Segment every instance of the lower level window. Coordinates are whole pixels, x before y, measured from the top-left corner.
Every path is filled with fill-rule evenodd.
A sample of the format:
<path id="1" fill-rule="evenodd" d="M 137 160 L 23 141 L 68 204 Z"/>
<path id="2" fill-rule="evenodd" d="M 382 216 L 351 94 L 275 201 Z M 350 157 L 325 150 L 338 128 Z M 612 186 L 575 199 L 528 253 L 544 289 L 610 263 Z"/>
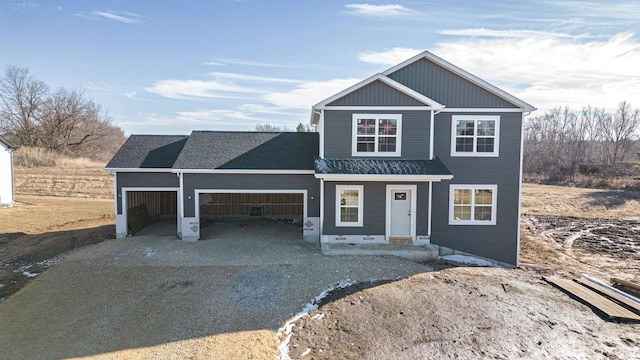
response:
<path id="1" fill-rule="evenodd" d="M 449 225 L 496 225 L 497 185 L 450 185 Z"/>
<path id="2" fill-rule="evenodd" d="M 362 185 L 336 185 L 336 226 L 346 227 L 347 226 L 363 226 L 363 195 L 364 191 Z"/>

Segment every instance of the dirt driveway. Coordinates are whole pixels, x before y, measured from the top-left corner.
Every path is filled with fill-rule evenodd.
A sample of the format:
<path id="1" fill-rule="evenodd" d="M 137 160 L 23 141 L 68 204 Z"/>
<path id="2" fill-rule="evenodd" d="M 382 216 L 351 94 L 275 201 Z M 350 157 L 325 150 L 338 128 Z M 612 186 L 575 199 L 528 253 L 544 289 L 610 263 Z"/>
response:
<path id="1" fill-rule="evenodd" d="M 76 250 L 54 267 L 39 276 L 27 286 L 0 305 L 0 358 L 15 359 L 54 359 L 92 356 L 96 358 L 142 358 L 165 359 L 231 358 L 272 359 L 277 355 L 274 331 L 324 289 L 346 279 L 357 281 L 396 279 L 431 270 L 428 266 L 393 257 L 331 257 L 322 256 L 318 250 L 301 240 L 299 228 L 291 224 L 262 221 L 229 221 L 211 224 L 209 230 L 214 238 L 194 243 L 181 242 L 169 237 L 138 237 L 109 241 Z"/>

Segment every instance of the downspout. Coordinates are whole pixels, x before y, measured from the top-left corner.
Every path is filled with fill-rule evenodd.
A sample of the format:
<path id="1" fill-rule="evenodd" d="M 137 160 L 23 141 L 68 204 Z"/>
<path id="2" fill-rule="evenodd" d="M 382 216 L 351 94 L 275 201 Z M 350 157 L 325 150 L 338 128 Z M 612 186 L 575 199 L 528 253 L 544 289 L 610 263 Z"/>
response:
<path id="1" fill-rule="evenodd" d="M 182 238 L 182 224 L 184 216 L 184 212 L 183 185 L 183 172 L 177 172 L 176 174 L 179 179 L 179 192 L 177 196 L 178 206 L 177 222 L 177 226 L 178 234 L 179 238 Z"/>
<path id="2" fill-rule="evenodd" d="M 319 230 L 320 240 L 319 242 L 320 244 L 321 249 L 322 247 L 323 228 L 324 222 L 324 180 L 322 177 L 320 180 L 320 219 Z"/>
<path id="3" fill-rule="evenodd" d="M 428 187 L 429 196 L 428 203 L 428 228 L 427 235 L 430 239 L 432 231 L 432 188 L 433 182 L 429 180 Z"/>
<path id="4" fill-rule="evenodd" d="M 9 149 L 10 157 L 10 167 L 11 175 L 10 173 L 11 191 L 11 197 L 12 201 L 11 202 L 8 206 L 12 206 L 15 201 L 15 196 L 14 175 L 14 168 L 13 151 L 16 149 Z"/>

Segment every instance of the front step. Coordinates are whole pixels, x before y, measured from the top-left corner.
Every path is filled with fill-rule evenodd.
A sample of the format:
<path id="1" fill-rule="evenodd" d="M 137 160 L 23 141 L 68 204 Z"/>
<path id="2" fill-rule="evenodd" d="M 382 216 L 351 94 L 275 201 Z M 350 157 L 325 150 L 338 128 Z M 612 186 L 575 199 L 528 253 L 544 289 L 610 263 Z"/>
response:
<path id="1" fill-rule="evenodd" d="M 439 253 L 439 246 L 429 244 L 423 245 L 401 244 L 396 243 L 382 244 L 355 244 L 333 243 L 323 243 L 321 247 L 323 255 L 362 255 L 385 256 L 395 256 L 418 262 L 420 262 L 438 259 Z"/>

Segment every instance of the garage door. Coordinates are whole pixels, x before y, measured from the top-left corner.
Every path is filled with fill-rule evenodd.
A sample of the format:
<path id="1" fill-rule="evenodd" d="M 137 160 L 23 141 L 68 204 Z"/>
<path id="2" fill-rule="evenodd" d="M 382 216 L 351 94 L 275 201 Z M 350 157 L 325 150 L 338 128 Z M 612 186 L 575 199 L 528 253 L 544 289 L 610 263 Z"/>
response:
<path id="1" fill-rule="evenodd" d="M 302 219 L 304 212 L 304 195 L 301 193 L 204 193 L 200 195 L 200 217 L 241 217 L 284 219 Z"/>
<path id="2" fill-rule="evenodd" d="M 127 223 L 129 230 L 135 234 L 157 221 L 163 219 L 169 219 L 173 225 L 170 231 L 174 234 L 177 232 L 177 210 L 178 206 L 177 195 L 177 191 L 126 191 L 126 205 Z"/>

